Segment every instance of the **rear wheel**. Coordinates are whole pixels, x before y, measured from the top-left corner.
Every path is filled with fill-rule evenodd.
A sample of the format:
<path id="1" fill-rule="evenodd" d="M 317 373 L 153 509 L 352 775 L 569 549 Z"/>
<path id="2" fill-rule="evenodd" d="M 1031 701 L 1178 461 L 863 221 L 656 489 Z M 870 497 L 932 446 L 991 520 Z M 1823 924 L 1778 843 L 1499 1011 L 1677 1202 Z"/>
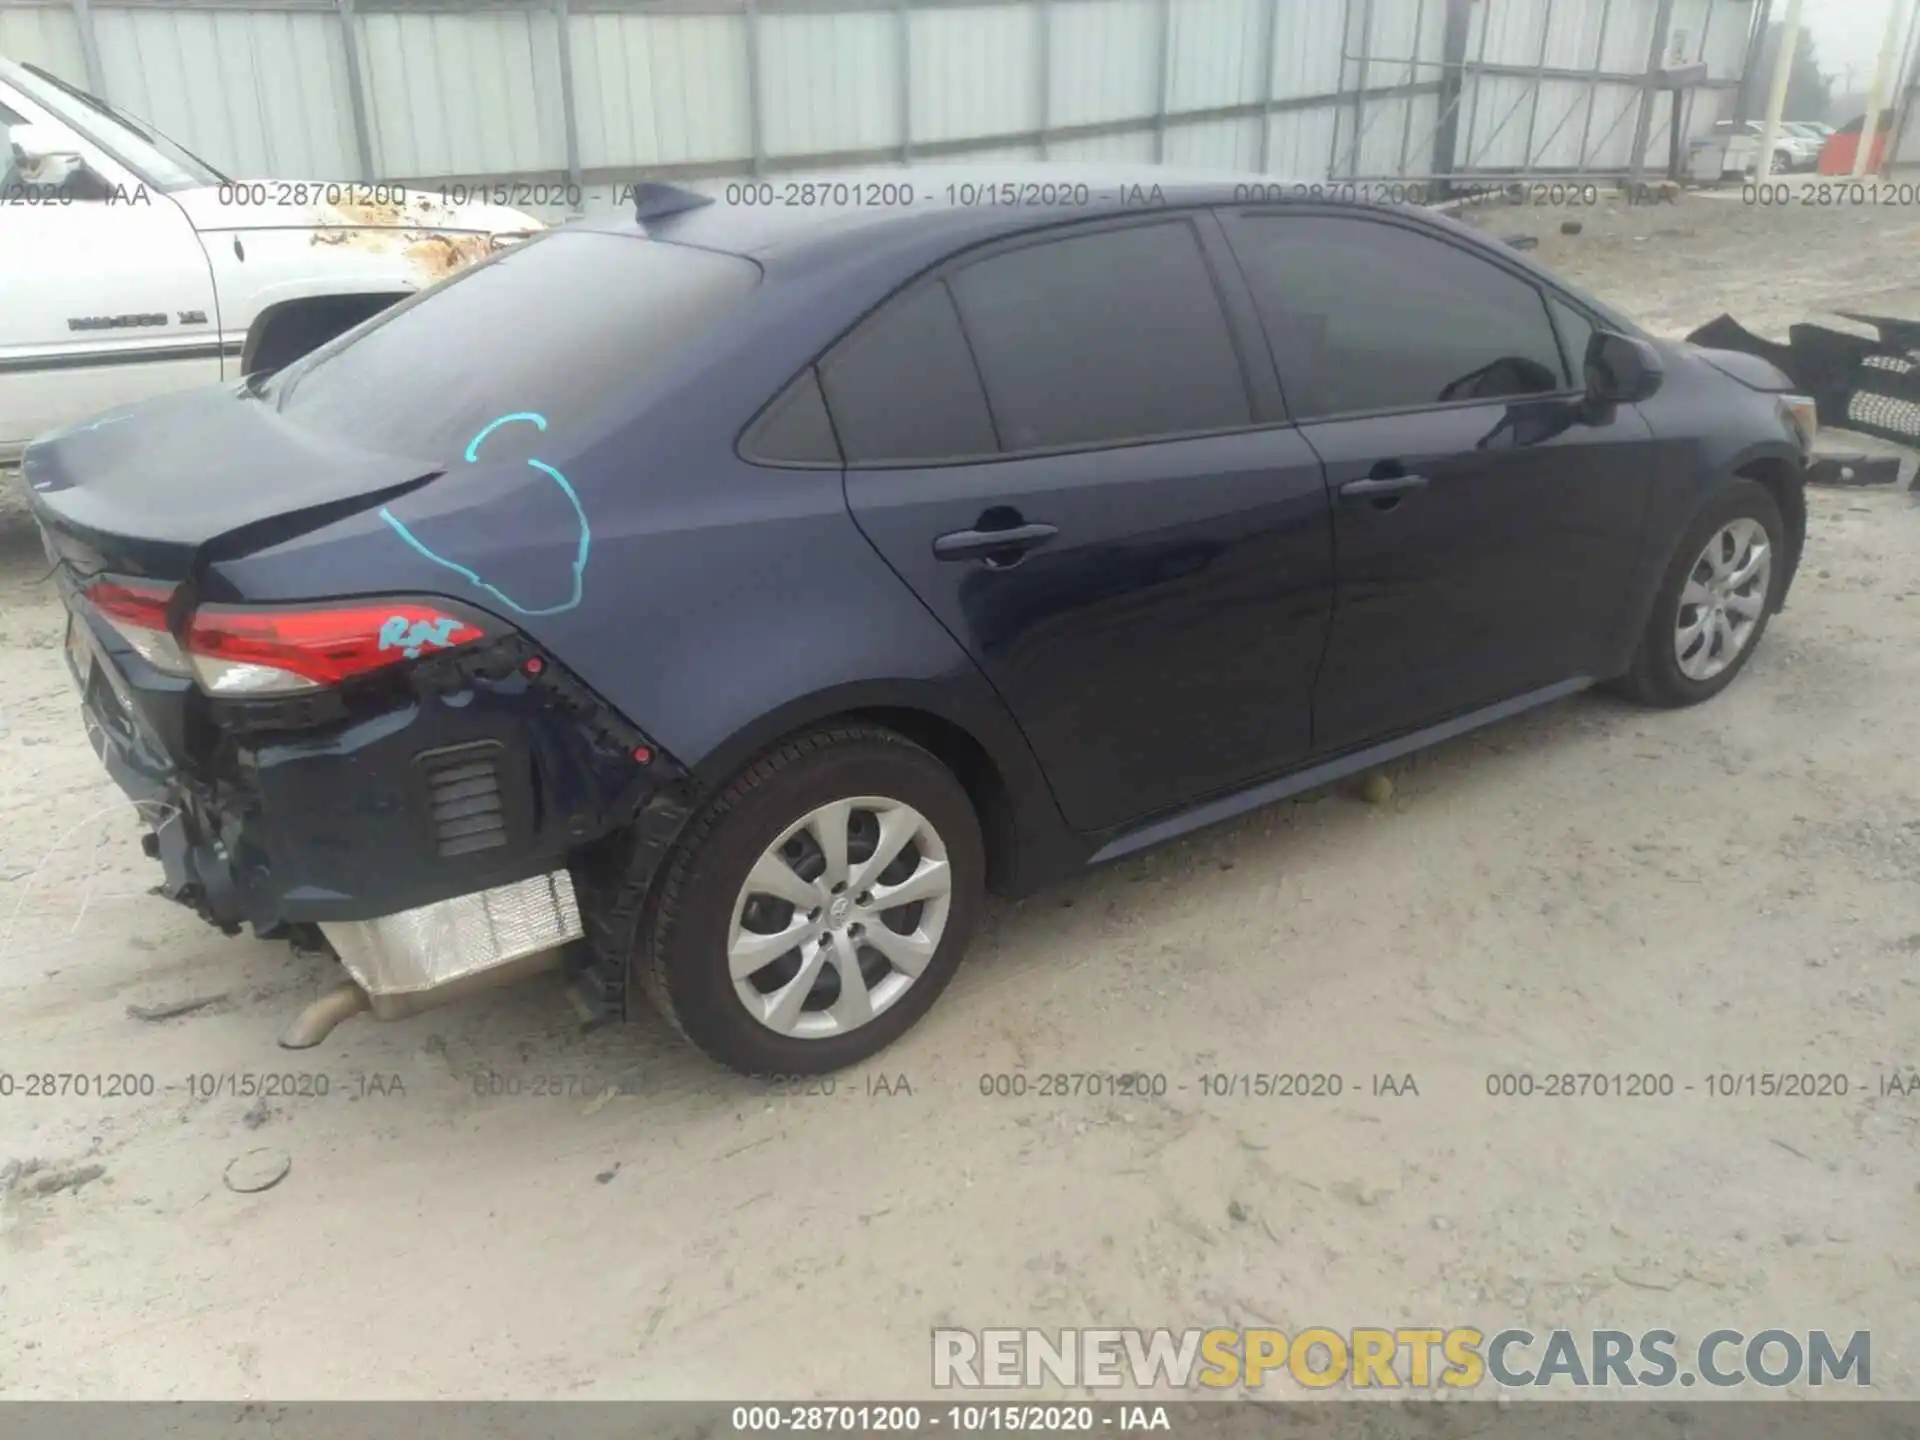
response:
<path id="1" fill-rule="evenodd" d="M 1770 494 L 1754 480 L 1738 479 L 1710 500 L 1683 537 L 1663 581 L 1630 670 L 1614 688 L 1645 704 L 1675 708 L 1698 703 L 1726 688 L 1749 660 L 1766 627 L 1785 576 L 1782 518 Z"/>
<path id="2" fill-rule="evenodd" d="M 984 854 L 979 824 L 964 789 L 934 756 L 891 732 L 863 726 L 819 730 L 782 745 L 753 763 L 697 816 L 656 891 L 634 967 L 642 988 L 683 1034 L 720 1063 L 748 1074 L 812 1074 L 838 1069 L 873 1055 L 917 1022 L 949 981 L 971 937 L 983 892 Z"/>

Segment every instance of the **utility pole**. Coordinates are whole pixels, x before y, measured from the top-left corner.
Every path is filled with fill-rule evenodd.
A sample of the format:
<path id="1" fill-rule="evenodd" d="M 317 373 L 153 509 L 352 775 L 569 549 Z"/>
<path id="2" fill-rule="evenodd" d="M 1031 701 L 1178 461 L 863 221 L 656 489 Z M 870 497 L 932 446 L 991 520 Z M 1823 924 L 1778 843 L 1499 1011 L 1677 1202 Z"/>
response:
<path id="1" fill-rule="evenodd" d="M 1879 138 L 1881 112 L 1885 105 L 1887 88 L 1892 82 L 1892 72 L 1897 63 L 1904 7 L 1901 0 L 1888 0 L 1888 16 L 1882 47 L 1868 96 L 1866 115 L 1851 174 L 1857 178 L 1867 172 L 1874 148 Z"/>
<path id="2" fill-rule="evenodd" d="M 1757 181 L 1764 181 L 1769 173 L 1783 115 L 1792 67 L 1800 37 L 1803 0 L 1789 0 L 1780 43 L 1777 53 L 1759 151 L 1755 159 L 1755 176 Z"/>
<path id="3" fill-rule="evenodd" d="M 1920 0 L 1916 0 L 1913 19 L 1909 29 L 1906 54 L 1902 62 L 1895 102 L 1896 122 L 1885 152 L 1885 170 L 1891 171 L 1900 163 L 1905 150 L 1904 141 L 1912 115 L 1916 91 L 1920 89 L 1920 44 Z"/>
<path id="4" fill-rule="evenodd" d="M 1736 97 L 1736 106 L 1733 122 L 1734 133 L 1739 133 L 1749 118 L 1764 51 L 1764 42 L 1770 26 L 1774 0 L 1758 0 Z"/>

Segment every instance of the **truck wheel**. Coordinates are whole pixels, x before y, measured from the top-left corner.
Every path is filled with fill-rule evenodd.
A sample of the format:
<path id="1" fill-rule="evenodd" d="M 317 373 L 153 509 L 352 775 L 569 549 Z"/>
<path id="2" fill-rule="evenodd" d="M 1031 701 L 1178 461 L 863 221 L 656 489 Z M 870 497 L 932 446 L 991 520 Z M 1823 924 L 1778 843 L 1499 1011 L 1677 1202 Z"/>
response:
<path id="1" fill-rule="evenodd" d="M 964 788 L 932 754 L 891 731 L 847 725 L 807 733 L 764 754 L 696 815 L 654 893 L 633 962 L 634 978 L 668 1019 L 711 1058 L 746 1074 L 818 1074 L 857 1063 L 891 1044 L 926 1012 L 956 971 L 976 924 L 984 886 L 984 849 L 979 823 Z"/>

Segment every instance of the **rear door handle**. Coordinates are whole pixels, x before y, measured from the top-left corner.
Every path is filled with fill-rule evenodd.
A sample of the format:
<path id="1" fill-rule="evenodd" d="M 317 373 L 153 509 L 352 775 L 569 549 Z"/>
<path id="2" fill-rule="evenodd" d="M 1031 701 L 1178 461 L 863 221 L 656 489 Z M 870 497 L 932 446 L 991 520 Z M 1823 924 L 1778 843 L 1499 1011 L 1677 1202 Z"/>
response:
<path id="1" fill-rule="evenodd" d="M 1029 523 L 1002 529 L 967 529 L 938 536 L 933 543 L 934 554 L 939 560 L 955 561 L 979 558 L 991 561 L 1003 553 L 1008 557 L 1000 563 L 1013 563 L 1028 551 L 1046 544 L 1058 535 L 1057 527 L 1043 523 Z"/>
<path id="2" fill-rule="evenodd" d="M 1377 499 L 1399 496 L 1427 488 L 1429 481 L 1426 476 L 1415 474 L 1382 477 L 1377 476 L 1349 481 L 1339 487 L 1341 498 L 1350 500 Z"/>

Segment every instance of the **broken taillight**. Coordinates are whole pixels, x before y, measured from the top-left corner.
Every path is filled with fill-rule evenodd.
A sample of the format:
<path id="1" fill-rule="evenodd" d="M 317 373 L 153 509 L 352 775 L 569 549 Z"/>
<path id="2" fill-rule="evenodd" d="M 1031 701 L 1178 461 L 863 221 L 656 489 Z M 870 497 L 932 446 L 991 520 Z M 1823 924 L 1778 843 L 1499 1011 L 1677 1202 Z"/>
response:
<path id="1" fill-rule="evenodd" d="M 124 581 L 99 581 L 87 588 L 87 597 L 98 611 L 143 659 L 165 673 L 192 678 L 211 695 L 248 698 L 278 695 L 327 687 L 422 655 L 473 643 L 489 635 L 483 625 L 442 605 L 412 600 L 381 600 L 322 605 L 278 606 L 209 605 L 196 608 L 179 636 L 166 625 L 171 588 Z"/>

